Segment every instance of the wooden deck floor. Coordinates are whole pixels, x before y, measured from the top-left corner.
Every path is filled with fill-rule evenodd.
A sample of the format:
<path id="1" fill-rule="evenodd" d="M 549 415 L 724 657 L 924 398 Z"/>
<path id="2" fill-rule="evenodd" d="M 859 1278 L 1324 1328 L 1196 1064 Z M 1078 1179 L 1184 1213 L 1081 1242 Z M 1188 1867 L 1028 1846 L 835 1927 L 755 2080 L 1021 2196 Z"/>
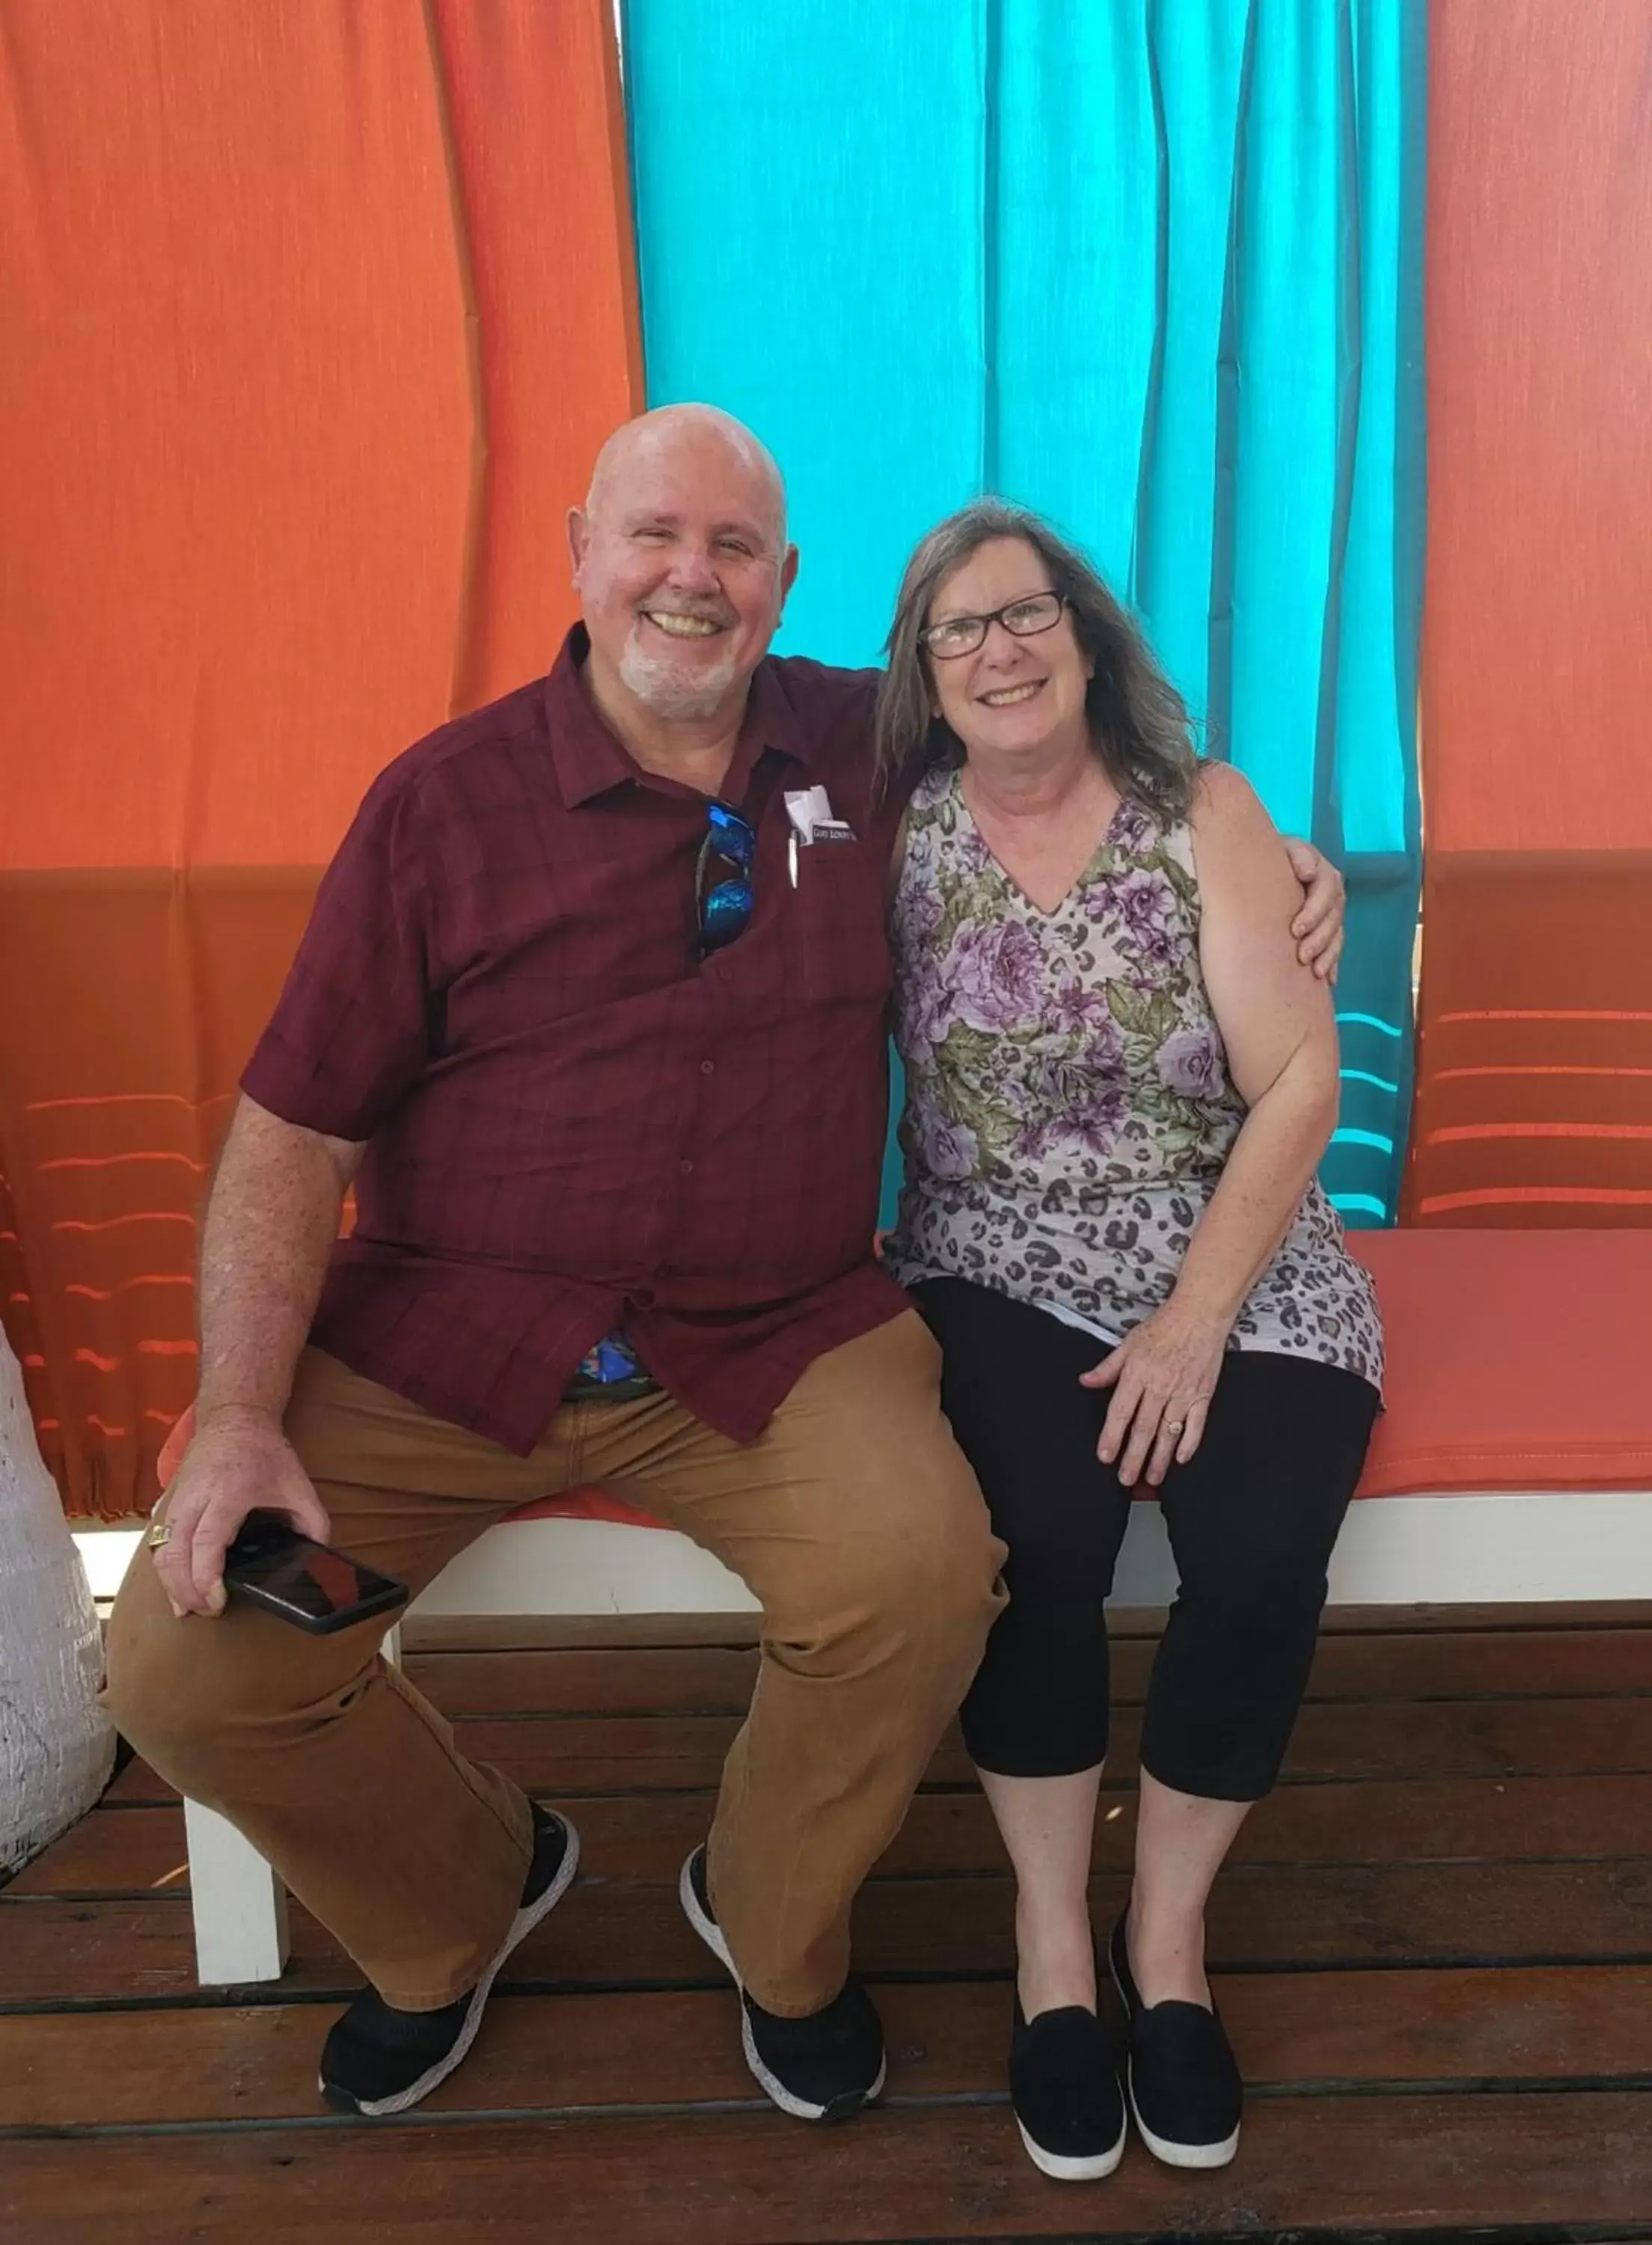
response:
<path id="1" fill-rule="evenodd" d="M 315 2056 L 351 1969 L 319 1926 L 295 1912 L 293 1968 L 279 1987 L 204 1995 L 193 1984 L 180 1808 L 141 1763 L 125 1768 L 105 1803 L 0 1894 L 0 2235 L 9 2245 L 407 2239 L 557 2238 L 560 2245 L 792 2245 L 824 2242 L 1228 2236 L 1652 2238 L 1652 1622 L 1576 1611 L 1513 1627 L 1482 1614 L 1337 1625 L 1324 1638 L 1283 1787 L 1251 1818 L 1212 1910 L 1219 1994 L 1252 2090 L 1242 2151 L 1225 2174 L 1174 2176 L 1133 2144 L 1117 2176 L 1098 2187 L 1048 2183 L 1025 2161 L 1003 2096 L 1012 1909 L 1000 1849 L 956 1744 L 947 1746 L 858 1910 L 856 1957 L 885 2017 L 892 2058 L 886 2106 L 836 2131 L 809 2130 L 768 2110 L 740 2064 L 734 1999 L 677 1914 L 676 1870 L 705 1828 L 718 1765 L 749 1684 L 755 1656 L 739 1647 L 423 1653 L 409 1664 L 477 1752 L 570 1810 L 586 1844 L 579 1886 L 522 1952 L 469 2063 L 408 2121 L 355 2125 L 318 2106 Z M 1104 1927 L 1122 1901 L 1134 1804 L 1127 1781 L 1151 1644 L 1144 1634 L 1120 1643 L 1121 1734 L 1098 1842 L 1094 1909 Z"/>

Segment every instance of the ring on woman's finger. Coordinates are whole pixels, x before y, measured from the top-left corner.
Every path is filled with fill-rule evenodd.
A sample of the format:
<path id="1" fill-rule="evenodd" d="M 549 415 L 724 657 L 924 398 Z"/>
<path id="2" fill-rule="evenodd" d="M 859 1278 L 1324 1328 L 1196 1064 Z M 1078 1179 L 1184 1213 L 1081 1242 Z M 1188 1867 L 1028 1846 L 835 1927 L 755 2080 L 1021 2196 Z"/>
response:
<path id="1" fill-rule="evenodd" d="M 145 1547 L 152 1550 L 158 1550 L 166 1543 L 172 1532 L 170 1523 L 165 1521 L 157 1521 L 151 1523 L 146 1531 L 144 1537 Z"/>
<path id="2" fill-rule="evenodd" d="M 1162 1421 L 1163 1432 L 1173 1434 L 1178 1434 L 1184 1430 L 1185 1421 L 1167 1419 Z"/>

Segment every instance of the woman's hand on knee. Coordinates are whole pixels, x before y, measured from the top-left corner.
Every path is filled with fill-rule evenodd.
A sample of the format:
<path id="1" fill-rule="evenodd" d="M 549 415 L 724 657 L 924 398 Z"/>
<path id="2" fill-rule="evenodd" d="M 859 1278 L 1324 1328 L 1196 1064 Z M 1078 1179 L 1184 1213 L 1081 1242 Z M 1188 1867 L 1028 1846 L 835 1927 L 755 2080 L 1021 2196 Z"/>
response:
<path id="1" fill-rule="evenodd" d="M 157 1571 L 175 1614 L 217 1615 L 227 1602 L 222 1576 L 225 1554 L 253 1510 L 282 1515 L 301 1534 L 325 1543 L 330 1529 L 324 1506 L 277 1422 L 259 1411 L 227 1409 L 200 1423 L 167 1492 L 165 1512 L 167 1537 L 153 1555 Z"/>
<path id="2" fill-rule="evenodd" d="M 1198 1448 L 1227 1340 L 1228 1326 L 1181 1309 L 1173 1301 L 1147 1319 L 1080 1381 L 1088 1387 L 1114 1390 L 1098 1444 L 1098 1457 L 1107 1465 L 1118 1461 L 1119 1480 L 1129 1488 L 1145 1473 L 1150 1485 L 1161 1484 L 1172 1462 L 1187 1462 Z"/>

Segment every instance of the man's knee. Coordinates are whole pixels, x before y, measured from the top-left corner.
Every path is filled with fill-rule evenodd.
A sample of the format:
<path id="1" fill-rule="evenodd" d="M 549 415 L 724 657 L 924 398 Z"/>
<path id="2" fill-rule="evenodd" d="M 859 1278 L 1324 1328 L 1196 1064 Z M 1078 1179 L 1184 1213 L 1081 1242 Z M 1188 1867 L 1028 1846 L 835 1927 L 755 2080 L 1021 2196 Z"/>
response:
<path id="1" fill-rule="evenodd" d="M 942 1516 L 904 1508 L 895 1499 L 812 1550 L 810 1561 L 769 1609 L 770 1634 L 821 1650 L 853 1644 L 876 1657 L 936 1661 L 972 1672 L 1004 1598 L 999 1578 L 1005 1554 L 965 1468 L 961 1488 Z"/>
<path id="2" fill-rule="evenodd" d="M 295 1696 L 291 1679 L 278 1672 L 258 1640 L 262 1632 L 244 1627 L 247 1618 L 177 1619 L 146 1600 L 142 1612 L 115 1611 L 107 1639 L 105 1707 L 118 1731 L 159 1772 L 184 1791 L 208 1784 L 226 1757 L 238 1753 L 255 1734 L 280 1722 L 292 1712 Z"/>
<path id="3" fill-rule="evenodd" d="M 123 1627 L 118 1612 L 108 1636 L 104 1706 L 117 1731 L 146 1760 L 165 1764 L 175 1758 L 172 1749 L 187 1745 L 195 1733 L 212 1727 L 211 1703 L 201 1690 L 200 1663 L 192 1661 L 186 1638 L 216 1624 L 206 1621 L 182 1622 L 149 1618 Z"/>

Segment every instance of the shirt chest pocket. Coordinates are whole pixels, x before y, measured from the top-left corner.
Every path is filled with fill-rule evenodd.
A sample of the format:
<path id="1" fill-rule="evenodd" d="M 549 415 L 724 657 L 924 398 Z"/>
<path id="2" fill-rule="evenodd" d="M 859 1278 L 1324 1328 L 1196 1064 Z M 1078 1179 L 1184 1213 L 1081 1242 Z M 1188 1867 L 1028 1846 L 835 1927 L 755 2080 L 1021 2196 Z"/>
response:
<path id="1" fill-rule="evenodd" d="M 817 1000 L 882 1003 L 887 996 L 890 974 L 883 885 L 874 863 L 874 854 L 858 841 L 799 845 L 796 853 L 796 888 L 791 889 L 789 865 L 786 903 L 789 933 L 787 950 L 789 979 L 798 991 Z"/>

